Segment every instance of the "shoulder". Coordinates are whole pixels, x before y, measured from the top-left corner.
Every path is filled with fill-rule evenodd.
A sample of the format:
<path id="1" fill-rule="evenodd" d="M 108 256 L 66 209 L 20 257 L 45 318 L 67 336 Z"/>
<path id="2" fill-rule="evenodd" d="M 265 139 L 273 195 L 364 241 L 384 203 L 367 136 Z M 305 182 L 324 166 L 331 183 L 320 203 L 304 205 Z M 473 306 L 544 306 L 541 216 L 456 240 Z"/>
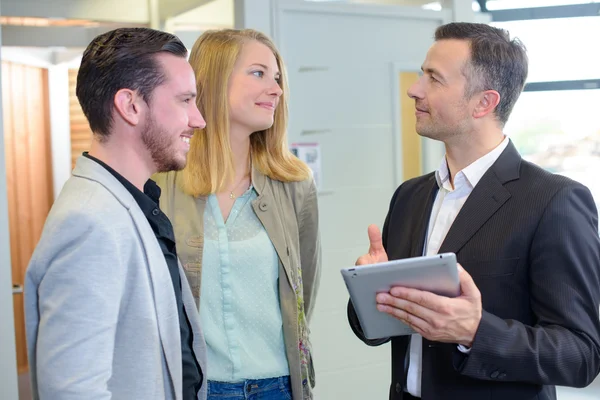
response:
<path id="1" fill-rule="evenodd" d="M 127 206 L 117 198 L 113 192 L 100 183 L 89 179 L 78 177 L 71 177 L 65 184 L 53 206 L 48 218 L 49 222 L 56 221 L 93 221 L 101 226 L 111 224 L 111 220 L 119 219 L 128 214 Z"/>
<path id="2" fill-rule="evenodd" d="M 316 185 L 314 180 L 312 176 L 309 178 L 301 181 L 289 182 L 283 182 L 282 186 L 284 194 L 289 197 L 296 207 L 300 206 L 301 207 L 309 202 L 316 202 L 317 192 Z"/>
<path id="3" fill-rule="evenodd" d="M 114 193 L 98 182 L 82 178 L 73 177 L 68 180 L 51 209 L 45 224 L 44 230 L 61 231 L 59 237 L 71 237 L 87 230 L 102 231 L 109 231 L 125 235 L 124 231 L 129 232 L 133 226 L 132 216 L 128 205 L 119 200 Z"/>
<path id="4" fill-rule="evenodd" d="M 40 268 L 47 268 L 51 264 L 66 262 L 75 270 L 79 266 L 83 268 L 89 268 L 100 260 L 112 260 L 126 247 L 131 245 L 133 239 L 137 237 L 130 212 L 112 193 L 99 183 L 79 178 L 71 178 L 65 185 L 59 196 L 53 205 L 47 218 L 39 241 L 32 257 L 30 265 L 40 264 Z M 108 261 L 106 265 L 112 264 Z"/>
<path id="5" fill-rule="evenodd" d="M 435 171 L 427 174 L 410 179 L 402 183 L 397 189 L 397 191 L 408 191 L 418 189 L 424 185 L 435 179 Z"/>
<path id="6" fill-rule="evenodd" d="M 550 172 L 530 162 L 523 160 L 521 166 L 520 175 L 520 179 L 515 182 L 513 192 L 518 193 L 519 189 L 526 185 L 528 191 L 535 193 L 537 198 L 551 200 L 559 193 L 566 194 L 574 192 L 589 192 L 589 189 L 584 185 L 566 176 L 559 174 Z"/>
<path id="7" fill-rule="evenodd" d="M 435 183 L 435 171 L 418 177 L 416 177 L 408 180 L 402 183 L 395 191 L 392 197 L 391 205 L 395 204 L 398 200 L 413 198 L 413 195 L 419 192 L 423 189 Z"/>

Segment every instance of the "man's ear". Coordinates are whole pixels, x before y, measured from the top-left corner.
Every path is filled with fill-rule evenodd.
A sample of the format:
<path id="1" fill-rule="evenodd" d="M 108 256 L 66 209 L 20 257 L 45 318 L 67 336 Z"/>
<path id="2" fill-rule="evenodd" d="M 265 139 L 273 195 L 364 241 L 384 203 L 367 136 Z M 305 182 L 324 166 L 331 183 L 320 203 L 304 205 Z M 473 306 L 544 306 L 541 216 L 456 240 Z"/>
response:
<path id="1" fill-rule="evenodd" d="M 481 118 L 491 113 L 493 113 L 500 101 L 500 95 L 497 91 L 493 90 L 487 90 L 478 95 L 479 100 L 474 110 L 473 115 L 474 118 Z"/>
<path id="2" fill-rule="evenodd" d="M 137 126 L 142 119 L 141 115 L 144 101 L 138 93 L 130 89 L 121 89 L 115 94 L 114 101 L 115 111 L 120 115 L 122 119 L 132 126 Z"/>

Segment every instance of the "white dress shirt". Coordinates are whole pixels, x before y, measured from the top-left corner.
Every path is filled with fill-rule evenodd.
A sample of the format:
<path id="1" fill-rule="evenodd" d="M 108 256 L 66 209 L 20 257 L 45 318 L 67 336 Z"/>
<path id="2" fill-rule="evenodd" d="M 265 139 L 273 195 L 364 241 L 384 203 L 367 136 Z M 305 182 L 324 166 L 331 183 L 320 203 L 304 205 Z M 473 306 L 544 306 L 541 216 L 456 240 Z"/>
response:
<path id="1" fill-rule="evenodd" d="M 439 189 L 434 202 L 430 217 L 424 249 L 424 255 L 432 255 L 437 254 L 449 230 L 458 214 L 474 188 L 483 176 L 499 157 L 510 141 L 507 136 L 497 147 L 462 170 L 455 174 L 453 189 L 450 179 L 446 158 L 444 157 L 439 168 L 435 173 L 436 179 Z M 406 391 L 416 397 L 421 397 L 422 359 L 422 337 L 418 334 L 412 334 L 410 343 L 409 370 L 408 369 Z M 459 345 L 459 350 L 468 353 L 469 349 Z"/>

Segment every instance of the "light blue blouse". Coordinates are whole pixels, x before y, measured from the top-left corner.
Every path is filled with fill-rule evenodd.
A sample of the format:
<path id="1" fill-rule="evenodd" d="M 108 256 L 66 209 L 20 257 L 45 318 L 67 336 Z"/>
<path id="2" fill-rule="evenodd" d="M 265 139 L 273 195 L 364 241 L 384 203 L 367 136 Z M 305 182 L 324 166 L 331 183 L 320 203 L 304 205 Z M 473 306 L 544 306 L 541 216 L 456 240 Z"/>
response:
<path id="1" fill-rule="evenodd" d="M 258 379 L 290 375 L 285 350 L 278 286 L 279 272 L 279 262 L 277 254 L 264 228 L 252 208 L 252 201 L 258 197 L 256 191 L 251 187 L 245 194 L 237 198 L 226 222 L 224 222 L 215 194 L 208 196 L 204 217 L 204 244 L 202 266 L 202 287 L 200 296 L 200 317 L 207 344 L 208 379 L 226 382 L 237 382 L 247 379 Z"/>

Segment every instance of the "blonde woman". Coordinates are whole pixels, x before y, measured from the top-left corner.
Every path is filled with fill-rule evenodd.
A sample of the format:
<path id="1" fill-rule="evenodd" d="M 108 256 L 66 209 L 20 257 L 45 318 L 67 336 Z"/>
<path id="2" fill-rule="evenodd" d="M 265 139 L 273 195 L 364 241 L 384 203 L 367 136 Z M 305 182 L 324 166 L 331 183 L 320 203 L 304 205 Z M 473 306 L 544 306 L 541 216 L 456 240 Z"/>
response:
<path id="1" fill-rule="evenodd" d="M 189 58 L 197 79 L 197 104 L 207 123 L 206 128 L 196 131 L 190 143 L 187 166 L 180 172 L 158 175 L 156 179 L 162 190 L 161 207 L 173 222 L 177 249 L 197 303 L 208 347 L 208 399 L 244 399 L 268 400 L 291 399 L 312 399 L 311 391 L 315 383 L 308 324 L 315 301 L 320 271 L 320 248 L 316 189 L 309 168 L 289 152 L 286 137 L 287 113 L 287 91 L 284 64 L 275 46 L 265 35 L 253 30 L 220 30 L 204 32 L 195 43 Z"/>

